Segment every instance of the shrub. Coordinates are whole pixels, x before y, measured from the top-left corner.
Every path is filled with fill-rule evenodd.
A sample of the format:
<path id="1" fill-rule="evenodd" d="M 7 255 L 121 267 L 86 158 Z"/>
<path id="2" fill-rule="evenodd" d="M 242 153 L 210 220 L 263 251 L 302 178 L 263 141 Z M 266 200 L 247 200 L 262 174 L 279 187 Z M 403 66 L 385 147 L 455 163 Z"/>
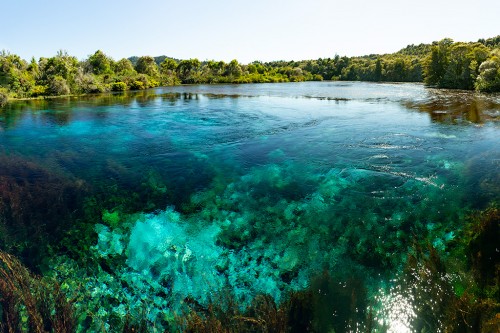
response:
<path id="1" fill-rule="evenodd" d="M 48 90 L 49 94 L 58 96 L 59 95 L 66 95 L 70 94 L 70 89 L 68 85 L 66 80 L 63 77 L 59 76 L 54 76 L 49 79 L 49 81 Z"/>
<path id="2" fill-rule="evenodd" d="M 47 86 L 39 85 L 35 85 L 31 90 L 30 94 L 31 94 L 32 97 L 36 97 L 44 95 L 47 93 Z"/>
<path id="3" fill-rule="evenodd" d="M 150 79 L 149 82 L 149 87 L 153 88 L 154 87 L 158 87 L 160 84 L 160 82 L 154 79 Z"/>
<path id="4" fill-rule="evenodd" d="M 6 91 L 2 89 L 0 89 L 0 107 L 2 107 L 7 104 L 8 100 L 8 95 Z"/>
<path id="5" fill-rule="evenodd" d="M 318 74 L 315 74 L 313 77 L 313 81 L 323 81 L 323 79 L 322 75 Z"/>
<path id="6" fill-rule="evenodd" d="M 154 77 L 160 76 L 159 75 L 158 65 L 156 63 L 154 58 L 150 56 L 144 56 L 139 58 L 135 67 L 135 69 L 138 73 L 145 74 Z"/>
<path id="7" fill-rule="evenodd" d="M 96 76 L 89 74 L 78 73 L 78 74 L 75 80 L 76 82 L 76 91 L 79 93 L 100 93 L 105 91 L 106 90 L 104 85 L 100 82 L 99 81 Z"/>
<path id="8" fill-rule="evenodd" d="M 498 57 L 494 57 L 494 58 L 484 62 L 480 65 L 479 70 L 479 75 L 476 80 L 475 85 L 476 90 L 484 92 L 493 92 L 500 91 L 500 60 Z"/>
<path id="9" fill-rule="evenodd" d="M 140 74 L 130 79 L 132 80 L 128 81 L 130 82 L 127 82 L 131 90 L 136 90 L 147 89 L 147 88 L 159 86 L 159 82 L 157 80 L 153 79 L 147 75 L 143 74 Z"/>
<path id="10" fill-rule="evenodd" d="M 138 81 L 136 80 L 131 82 L 130 87 L 131 90 L 140 90 L 145 89 L 144 83 L 142 81 Z"/>
<path id="11" fill-rule="evenodd" d="M 126 83 L 121 81 L 117 82 L 115 82 L 111 84 L 111 90 L 117 92 L 122 91 L 126 91 L 127 89 L 128 88 Z"/>

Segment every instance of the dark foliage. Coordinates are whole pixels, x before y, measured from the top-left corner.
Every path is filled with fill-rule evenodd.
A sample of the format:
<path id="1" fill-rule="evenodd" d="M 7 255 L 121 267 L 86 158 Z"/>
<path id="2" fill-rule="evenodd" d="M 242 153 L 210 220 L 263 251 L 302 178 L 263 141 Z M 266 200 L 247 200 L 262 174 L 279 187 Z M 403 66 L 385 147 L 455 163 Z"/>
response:
<path id="1" fill-rule="evenodd" d="M 65 294 L 61 291 L 57 283 L 53 281 L 46 281 L 33 275 L 15 258 L 5 253 L 0 251 L 0 314 L 1 318 L 0 327 L 0 332 L 23 332 L 44 333 L 48 332 L 61 333 L 75 333 L 76 325 L 73 308 L 66 298 Z"/>
<path id="2" fill-rule="evenodd" d="M 31 267 L 43 257 L 46 244 L 58 242 L 71 225 L 72 218 L 78 215 L 86 189 L 84 182 L 80 180 L 68 178 L 51 172 L 35 163 L 19 157 L 0 155 L 0 243 L 1 247 L 26 259 Z"/>
<path id="3" fill-rule="evenodd" d="M 278 333 L 291 332 L 349 332 L 358 329 L 372 327 L 367 323 L 371 320 L 365 311 L 367 305 L 362 280 L 351 280 L 340 282 L 334 279 L 329 273 L 325 272 L 312 280 L 309 288 L 303 291 L 291 293 L 286 301 L 278 305 L 270 296 L 264 295 L 257 296 L 252 304 L 245 311 L 240 311 L 240 305 L 236 303 L 229 293 L 214 302 L 207 307 L 194 309 L 185 316 L 178 319 L 180 329 L 184 332 L 196 333 L 201 332 L 273 332 Z"/>

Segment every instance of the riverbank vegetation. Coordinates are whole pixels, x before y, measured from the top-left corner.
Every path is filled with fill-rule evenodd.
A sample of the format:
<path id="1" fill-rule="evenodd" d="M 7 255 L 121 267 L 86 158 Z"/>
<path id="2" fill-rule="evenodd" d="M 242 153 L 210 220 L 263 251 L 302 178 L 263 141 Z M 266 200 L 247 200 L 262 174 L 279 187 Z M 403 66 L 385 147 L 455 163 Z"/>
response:
<path id="1" fill-rule="evenodd" d="M 500 91 L 500 36 L 489 39 L 466 43 L 446 39 L 430 44 L 411 45 L 393 54 L 354 57 L 338 56 L 314 60 L 292 61 L 254 62 L 244 65 L 233 59 L 230 63 L 215 60 L 203 61 L 196 59 L 179 60 L 164 56 L 156 57 L 146 56 L 115 60 L 99 50 L 82 61 L 62 51 L 49 58 L 32 59 L 28 62 L 17 55 L 2 51 L 0 55 L 0 105 L 4 105 L 8 98 L 28 98 L 44 96 L 97 93 L 111 91 L 140 90 L 159 86 L 185 84 L 246 83 L 293 82 L 300 81 L 327 80 L 369 81 L 380 82 L 423 82 L 428 86 L 444 88 L 474 90 L 489 92 Z"/>

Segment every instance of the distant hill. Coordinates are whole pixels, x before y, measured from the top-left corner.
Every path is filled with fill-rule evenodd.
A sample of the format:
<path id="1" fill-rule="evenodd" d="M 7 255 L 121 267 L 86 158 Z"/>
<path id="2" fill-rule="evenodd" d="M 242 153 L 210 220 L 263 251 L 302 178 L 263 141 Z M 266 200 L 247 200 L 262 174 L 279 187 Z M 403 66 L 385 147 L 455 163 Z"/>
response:
<path id="1" fill-rule="evenodd" d="M 437 43 L 437 41 L 429 44 L 422 43 L 417 45 L 413 44 L 408 45 L 402 49 L 392 54 L 403 55 L 423 57 L 428 54 L 430 50 L 432 45 Z M 500 34 L 498 36 L 486 39 L 480 39 L 476 42 L 491 48 L 500 47 Z M 154 58 L 157 65 L 159 65 L 167 58 L 172 59 L 179 63 L 182 60 L 171 57 L 164 55 L 159 56 L 155 56 Z M 354 57 L 351 58 L 359 58 L 376 59 L 383 55 L 381 54 L 371 54 L 369 55 Z M 285 61 L 272 61 L 271 63 L 275 65 L 281 65 L 285 64 L 287 65 L 291 62 Z M 132 63 L 135 66 L 139 57 L 137 56 L 132 56 L 128 58 Z M 477 43 L 475 42 L 469 42 L 472 43 Z"/>
<path id="2" fill-rule="evenodd" d="M 158 66 L 167 58 L 175 60 L 176 62 L 180 62 L 180 59 L 178 59 L 170 57 L 163 55 L 159 56 L 154 57 L 155 61 Z M 130 60 L 134 66 L 135 66 L 139 58 L 138 56 L 132 56 L 127 59 Z"/>
<path id="3" fill-rule="evenodd" d="M 421 56 L 425 56 L 429 52 L 432 45 L 438 43 L 435 42 L 431 44 L 426 44 L 422 43 L 418 45 L 411 44 L 400 50 L 396 54 L 406 55 Z M 498 36 L 486 39 L 479 39 L 477 42 L 491 48 L 500 47 L 500 35 Z M 470 42 L 471 44 L 475 42 Z"/>
<path id="4" fill-rule="evenodd" d="M 402 49 L 395 53 L 403 55 L 420 56 L 424 56 L 430 51 L 431 45 L 432 44 L 426 44 L 422 43 L 418 45 L 411 44 Z"/>

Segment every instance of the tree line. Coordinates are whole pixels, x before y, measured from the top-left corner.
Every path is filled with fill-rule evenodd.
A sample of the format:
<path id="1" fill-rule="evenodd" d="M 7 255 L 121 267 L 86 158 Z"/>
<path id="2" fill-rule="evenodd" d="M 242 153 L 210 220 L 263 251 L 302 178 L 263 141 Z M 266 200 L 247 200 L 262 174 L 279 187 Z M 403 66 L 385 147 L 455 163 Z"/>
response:
<path id="1" fill-rule="evenodd" d="M 314 60 L 292 61 L 254 62 L 245 65 L 233 60 L 228 63 L 214 60 L 202 61 L 195 59 L 179 60 L 164 56 L 156 57 L 147 56 L 126 58 L 116 61 L 100 50 L 81 61 L 61 50 L 51 58 L 42 57 L 37 61 L 33 58 L 29 62 L 14 54 L 4 51 L 0 52 L 0 105 L 4 104 L 8 98 L 21 98 L 96 93 L 111 91 L 140 90 L 159 86 L 184 84 L 249 83 L 292 82 L 318 80 L 336 80 L 390 82 L 423 82 L 430 87 L 462 89 L 490 92 L 500 91 L 500 36 L 488 39 L 482 39 L 474 43 L 453 42 L 450 38 L 429 44 L 411 45 L 393 54 L 373 55 L 358 57 L 338 56 Z"/>

